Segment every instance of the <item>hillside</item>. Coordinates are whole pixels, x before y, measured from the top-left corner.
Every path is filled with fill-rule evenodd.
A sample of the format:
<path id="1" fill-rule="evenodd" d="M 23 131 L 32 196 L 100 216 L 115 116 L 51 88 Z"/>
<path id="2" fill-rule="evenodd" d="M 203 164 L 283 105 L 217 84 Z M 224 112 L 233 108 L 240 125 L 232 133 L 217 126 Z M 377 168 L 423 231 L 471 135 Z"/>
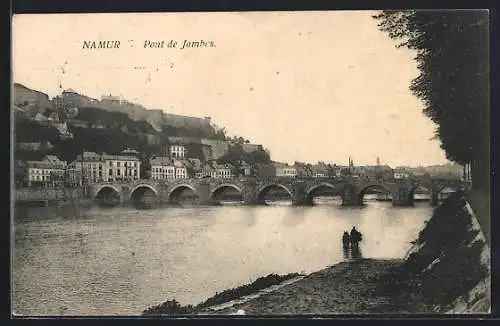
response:
<path id="1" fill-rule="evenodd" d="M 43 142 L 47 141 L 54 145 L 53 149 L 34 153 L 29 151 L 15 150 L 16 159 L 23 160 L 40 158 L 47 154 L 54 154 L 66 161 L 73 161 L 82 150 L 99 152 L 116 153 L 126 148 L 134 148 L 142 153 L 151 154 L 164 154 L 169 143 L 168 138 L 173 136 L 199 138 L 215 138 L 215 130 L 190 129 L 183 127 L 165 126 L 161 132 L 156 131 L 148 122 L 132 120 L 127 114 L 120 112 L 112 112 L 94 108 L 82 108 L 68 124 L 68 129 L 74 135 L 73 139 L 63 139 L 59 136 L 59 132 L 53 127 L 42 125 L 37 122 L 18 115 L 15 121 L 15 143 L 26 142 Z M 204 160 L 203 154 L 200 146 L 187 144 L 187 151 L 191 157 L 195 157 Z"/>

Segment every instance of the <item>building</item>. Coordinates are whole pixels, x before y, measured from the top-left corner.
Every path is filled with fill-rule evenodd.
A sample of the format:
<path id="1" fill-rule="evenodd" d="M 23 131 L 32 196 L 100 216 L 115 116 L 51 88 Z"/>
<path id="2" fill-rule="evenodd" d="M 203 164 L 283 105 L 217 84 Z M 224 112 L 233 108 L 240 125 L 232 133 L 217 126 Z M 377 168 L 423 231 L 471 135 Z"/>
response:
<path id="1" fill-rule="evenodd" d="M 98 154 L 94 152 L 83 152 L 82 154 L 78 155 L 76 160 L 72 162 L 68 165 L 68 172 L 69 178 L 72 183 L 82 184 L 103 182 L 126 181 L 136 180 L 140 179 L 140 161 L 137 157 L 129 155 L 121 155 Z"/>
<path id="2" fill-rule="evenodd" d="M 325 178 L 329 176 L 329 173 L 328 168 L 326 165 L 322 164 L 314 164 L 316 165 L 312 165 L 310 169 L 311 169 L 312 175 L 310 175 L 314 178 Z"/>
<path id="3" fill-rule="evenodd" d="M 196 172 L 195 175 L 198 178 L 215 178 L 217 177 L 217 173 L 215 168 L 210 164 L 206 163 L 202 168 L 201 171 Z"/>
<path id="4" fill-rule="evenodd" d="M 175 144 L 177 145 L 173 145 L 169 146 L 169 154 L 171 158 L 181 158 L 181 159 L 185 157 L 185 153 L 186 151 L 184 146 L 183 145 Z"/>
<path id="5" fill-rule="evenodd" d="M 293 178 L 297 177 L 297 168 L 284 163 L 273 162 L 275 163 L 264 164 L 260 165 L 258 171 L 258 175 L 261 177 L 289 177 Z"/>
<path id="6" fill-rule="evenodd" d="M 252 176 L 254 175 L 253 170 L 251 166 L 251 165 L 244 161 L 241 161 L 240 163 L 241 169 L 241 173 L 245 176 Z"/>
<path id="7" fill-rule="evenodd" d="M 175 167 L 173 164 L 171 159 L 167 157 L 156 157 L 151 159 L 150 158 L 151 170 L 151 179 L 156 180 L 175 180 Z"/>
<path id="8" fill-rule="evenodd" d="M 101 155 L 94 152 L 83 152 L 82 154 L 78 155 L 76 159 L 67 166 L 68 177 L 71 184 L 80 185 L 91 183 L 95 183 L 100 182 L 107 181 L 107 177 L 105 176 L 106 170 L 106 163 Z"/>
<path id="9" fill-rule="evenodd" d="M 89 107 L 93 107 L 96 103 L 100 102 L 96 99 L 92 98 L 82 95 L 78 93 L 74 90 L 70 88 L 63 91 L 61 95 L 62 100 L 58 100 L 58 102 L 62 102 L 62 104 L 58 104 L 66 108 L 67 107 L 76 108 Z"/>
<path id="10" fill-rule="evenodd" d="M 297 170 L 296 168 L 285 163 L 274 163 L 274 166 L 276 170 L 276 176 L 279 177 L 290 177 L 295 178 L 297 175 Z"/>
<path id="11" fill-rule="evenodd" d="M 65 174 L 67 162 L 59 160 L 56 155 L 47 155 L 40 161 L 27 161 L 24 166 L 25 170 L 25 182 L 29 186 L 37 185 L 46 186 L 54 186 L 63 185 L 66 180 Z"/>
<path id="12" fill-rule="evenodd" d="M 183 179 L 188 178 L 187 168 L 182 160 L 172 159 L 173 166 L 175 167 L 175 179 Z"/>
<path id="13" fill-rule="evenodd" d="M 226 164 L 219 164 L 214 161 L 212 161 L 212 167 L 214 168 L 215 172 L 215 177 L 218 178 L 224 178 L 222 179 L 228 178 L 232 178 L 233 174 L 234 166 L 228 163 Z"/>
<path id="14" fill-rule="evenodd" d="M 128 148 L 124 149 L 124 150 L 120 152 L 120 155 L 133 156 L 138 157 L 140 153 L 137 150 L 129 148 Z"/>
<path id="15" fill-rule="evenodd" d="M 101 102 L 105 104 L 120 104 L 121 102 L 121 100 L 119 96 L 114 96 L 110 94 L 111 95 L 105 95 L 101 96 Z"/>
<path id="16" fill-rule="evenodd" d="M 396 179 L 406 179 L 410 178 L 410 174 L 411 175 L 406 169 L 399 168 L 395 168 L 397 169 L 394 169 L 393 178 Z"/>
<path id="17" fill-rule="evenodd" d="M 155 157 L 150 160 L 151 168 L 151 179 L 156 180 L 160 180 L 169 181 L 188 178 L 187 168 L 182 160 L 171 159 L 167 157 Z"/>
<path id="18" fill-rule="evenodd" d="M 350 169 L 349 166 L 340 165 L 336 165 L 333 169 L 333 174 L 338 178 L 344 178 L 348 176 L 349 174 Z"/>
<path id="19" fill-rule="evenodd" d="M 106 163 L 106 170 L 104 175 L 105 181 L 115 181 L 122 180 L 127 181 L 136 180 L 140 179 L 140 168 L 141 162 L 136 156 L 119 154 L 120 155 L 114 155 L 102 154 L 103 158 Z"/>
<path id="20" fill-rule="evenodd" d="M 308 164 L 300 162 L 295 162 L 293 166 L 296 169 L 297 173 L 297 177 L 305 178 L 313 176 L 312 175 L 311 165 L 309 164 Z"/>

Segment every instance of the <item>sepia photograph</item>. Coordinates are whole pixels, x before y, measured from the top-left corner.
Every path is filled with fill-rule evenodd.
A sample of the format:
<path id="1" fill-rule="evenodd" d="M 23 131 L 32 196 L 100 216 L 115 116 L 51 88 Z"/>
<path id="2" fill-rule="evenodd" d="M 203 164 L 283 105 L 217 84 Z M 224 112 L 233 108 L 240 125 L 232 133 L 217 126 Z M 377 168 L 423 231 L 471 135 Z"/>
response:
<path id="1" fill-rule="evenodd" d="M 490 23 L 488 10 L 383 10 L 21 14 L 12 15 L 11 154 L 11 317 L 170 316 L 307 316 L 421 314 L 491 314 L 490 168 Z"/>

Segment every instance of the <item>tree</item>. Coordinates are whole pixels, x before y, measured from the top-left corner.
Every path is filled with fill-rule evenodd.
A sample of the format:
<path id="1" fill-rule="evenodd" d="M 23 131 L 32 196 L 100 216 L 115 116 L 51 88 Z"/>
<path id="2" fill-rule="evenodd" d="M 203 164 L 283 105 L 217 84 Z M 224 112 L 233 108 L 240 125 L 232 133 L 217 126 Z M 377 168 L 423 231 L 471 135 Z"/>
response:
<path id="1" fill-rule="evenodd" d="M 442 11 L 385 11 L 373 17 L 380 21 L 378 27 L 392 38 L 399 41 L 396 47 L 405 47 L 416 51 L 416 60 L 420 75 L 411 82 L 410 89 L 425 105 L 424 114 L 437 124 L 436 134 L 448 159 L 463 164 L 471 164 L 473 183 L 476 188 L 489 186 L 489 132 L 488 128 L 489 116 L 489 24 L 487 11 L 472 10 Z"/>
<path id="2" fill-rule="evenodd" d="M 140 179 L 149 179 L 151 176 L 151 165 L 150 160 L 153 156 L 153 153 L 140 153 L 139 157 L 138 157 L 141 163 L 140 168 Z"/>
<path id="3" fill-rule="evenodd" d="M 247 154 L 245 157 L 245 161 L 251 165 L 260 164 L 267 164 L 271 162 L 271 160 L 269 154 L 265 151 L 261 150 L 257 150 Z"/>
<path id="4" fill-rule="evenodd" d="M 257 164 L 266 164 L 271 162 L 270 157 L 268 153 L 262 150 L 258 150 L 248 153 L 244 151 L 241 144 L 236 144 L 231 146 L 227 154 L 217 160 L 218 163 L 221 164 L 229 163 L 238 168 L 242 167 L 241 166 L 241 161 L 244 161 L 250 165 L 253 166 Z"/>

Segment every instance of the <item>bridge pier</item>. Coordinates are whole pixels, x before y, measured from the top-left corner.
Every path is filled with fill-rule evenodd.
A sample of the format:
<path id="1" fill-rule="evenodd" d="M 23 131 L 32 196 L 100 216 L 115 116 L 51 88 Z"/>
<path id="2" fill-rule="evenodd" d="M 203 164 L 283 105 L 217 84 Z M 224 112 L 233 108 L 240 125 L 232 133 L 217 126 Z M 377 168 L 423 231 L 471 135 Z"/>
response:
<path id="1" fill-rule="evenodd" d="M 293 195 L 292 201 L 292 205 L 295 206 L 312 206 L 313 204 L 313 198 L 309 196 L 308 195 L 306 191 L 306 185 L 302 182 L 298 182 L 295 186 L 294 197 Z"/>
<path id="2" fill-rule="evenodd" d="M 210 205 L 215 203 L 217 201 L 213 201 L 210 197 L 210 184 L 206 183 L 200 183 L 198 187 L 198 197 L 197 201 L 199 205 Z"/>
<path id="3" fill-rule="evenodd" d="M 432 207 L 438 206 L 439 202 L 438 197 L 438 190 L 436 188 L 432 188 L 431 190 L 430 199 L 430 203 Z"/>
<path id="4" fill-rule="evenodd" d="M 413 195 L 410 188 L 406 187 L 402 186 L 402 187 L 397 188 L 397 192 L 392 195 L 393 199 L 392 204 L 393 202 L 393 206 L 406 207 L 415 205 L 414 204 L 414 200 Z"/>
<path id="5" fill-rule="evenodd" d="M 360 195 L 356 188 L 354 186 L 350 185 L 346 185 L 344 188 L 341 196 L 342 200 L 342 206 L 362 206 L 362 197 L 360 200 Z"/>
<path id="6" fill-rule="evenodd" d="M 258 185 L 259 184 L 255 181 L 257 180 L 250 179 L 244 181 L 242 187 L 242 194 L 243 204 L 246 205 L 265 205 L 265 200 L 258 197 L 257 191 Z"/>

